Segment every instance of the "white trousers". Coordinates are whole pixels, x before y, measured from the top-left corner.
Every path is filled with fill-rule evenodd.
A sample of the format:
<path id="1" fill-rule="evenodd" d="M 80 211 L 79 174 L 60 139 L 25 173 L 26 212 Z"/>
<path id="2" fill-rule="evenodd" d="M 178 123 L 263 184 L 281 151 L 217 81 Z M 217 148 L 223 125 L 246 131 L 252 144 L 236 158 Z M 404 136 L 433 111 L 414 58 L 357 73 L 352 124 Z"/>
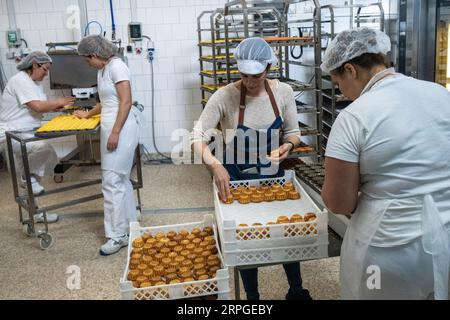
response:
<path id="1" fill-rule="evenodd" d="M 119 238 L 125 235 L 129 234 L 129 228 L 130 222 L 136 222 L 137 218 L 136 203 L 132 186 L 129 175 L 120 174 L 113 171 L 106 170 L 102 170 L 102 190 L 104 198 L 104 221 L 106 238 L 115 239 Z"/>
<path id="2" fill-rule="evenodd" d="M 367 252 L 363 270 L 368 272 L 363 274 L 360 300 L 418 300 L 433 299 L 434 295 L 434 281 L 432 256 L 424 251 L 421 237 L 419 239 L 409 244 L 401 246 L 389 248 L 374 247 L 370 246 Z M 376 269 L 380 271 L 380 278 L 379 287 L 376 285 Z"/>
<path id="3" fill-rule="evenodd" d="M 58 158 L 56 152 L 52 146 L 48 143 L 44 141 L 37 141 L 35 142 L 31 142 L 26 144 L 27 150 L 30 173 L 39 177 L 43 177 L 45 175 L 49 175 L 53 174 L 53 170 L 58 163 Z M 22 159 L 22 153 L 21 148 L 19 142 L 13 141 L 12 143 L 14 158 L 16 165 L 16 169 L 19 177 L 24 175 L 24 167 Z"/>

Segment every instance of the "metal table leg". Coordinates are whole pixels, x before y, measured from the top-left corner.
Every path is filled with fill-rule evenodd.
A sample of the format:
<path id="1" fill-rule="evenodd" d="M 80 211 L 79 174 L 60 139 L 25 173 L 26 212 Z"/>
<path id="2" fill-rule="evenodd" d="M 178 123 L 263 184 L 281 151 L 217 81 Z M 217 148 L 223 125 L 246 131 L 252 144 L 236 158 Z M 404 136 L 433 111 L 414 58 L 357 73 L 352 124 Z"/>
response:
<path id="1" fill-rule="evenodd" d="M 240 275 L 238 267 L 234 267 L 234 277 L 235 295 L 235 300 L 240 300 L 240 283 L 239 279 Z"/>

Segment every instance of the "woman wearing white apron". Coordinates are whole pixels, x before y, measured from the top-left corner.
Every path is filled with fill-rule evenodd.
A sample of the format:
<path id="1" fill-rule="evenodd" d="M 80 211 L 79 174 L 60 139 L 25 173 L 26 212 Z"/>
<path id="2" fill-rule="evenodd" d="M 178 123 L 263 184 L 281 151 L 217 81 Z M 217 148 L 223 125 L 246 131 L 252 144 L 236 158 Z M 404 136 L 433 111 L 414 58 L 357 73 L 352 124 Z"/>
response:
<path id="1" fill-rule="evenodd" d="M 3 131 L 29 131 L 29 138 L 34 136 L 33 130 L 42 125 L 42 117 L 44 113 L 56 111 L 65 106 L 73 104 L 75 100 L 73 97 L 62 97 L 51 101 L 47 101 L 47 97 L 44 91 L 41 83 L 47 75 L 52 63 L 52 58 L 43 52 L 36 51 L 26 56 L 16 68 L 20 71 L 9 80 L 1 98 L 0 107 L 0 130 Z M 57 154 L 52 146 L 48 143 L 44 141 L 38 141 L 27 144 L 28 157 L 31 176 L 32 190 L 35 195 L 41 194 L 45 191 L 40 183 L 40 179 L 47 174 L 53 174 L 53 170 L 58 162 Z M 25 182 L 21 148 L 19 143 L 13 140 L 13 151 L 18 173 L 21 178 L 21 187 L 25 187 Z M 58 220 L 57 214 L 47 214 L 47 222 L 52 223 Z M 43 222 L 43 212 L 34 216 L 35 222 Z M 1 132 L 0 137 L 5 133 Z"/>
<path id="2" fill-rule="evenodd" d="M 322 193 L 323 201 L 333 213 L 352 215 L 349 227 L 344 238 L 341 255 L 341 283 L 343 299 L 448 299 L 450 251 L 450 93 L 444 88 L 434 83 L 416 80 L 397 73 L 386 66 L 386 55 L 391 49 L 390 38 L 382 32 L 365 28 L 343 31 L 334 39 L 325 54 L 322 69 L 331 74 L 332 80 L 353 103 L 340 113 L 331 131 L 326 152 L 326 177 Z"/>
<path id="3" fill-rule="evenodd" d="M 98 70 L 98 90 L 101 103 L 89 112 L 75 112 L 76 117 L 88 118 L 101 113 L 101 146 L 102 180 L 102 190 L 104 197 L 104 214 L 105 234 L 108 240 L 100 249 L 100 255 L 111 255 L 128 245 L 129 223 L 137 221 L 136 204 L 130 179 L 135 150 L 138 144 L 139 134 L 138 118 L 132 109 L 131 87 L 130 83 L 131 79 L 129 69 L 121 59 L 116 56 L 118 50 L 116 46 L 106 39 L 100 36 L 88 36 L 79 43 L 78 50 L 79 54 L 85 57 L 88 64 Z"/>

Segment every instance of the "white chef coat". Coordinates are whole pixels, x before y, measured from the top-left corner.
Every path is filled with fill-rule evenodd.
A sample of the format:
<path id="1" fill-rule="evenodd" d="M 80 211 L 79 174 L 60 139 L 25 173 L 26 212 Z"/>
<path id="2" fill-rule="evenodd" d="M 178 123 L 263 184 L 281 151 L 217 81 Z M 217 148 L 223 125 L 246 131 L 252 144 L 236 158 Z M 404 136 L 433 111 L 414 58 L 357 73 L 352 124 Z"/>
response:
<path id="1" fill-rule="evenodd" d="M 360 164 L 361 180 L 361 191 L 364 197 L 376 200 L 385 199 L 397 199 L 388 205 L 376 233 L 371 242 L 371 246 L 386 247 L 397 246 L 411 242 L 422 235 L 421 224 L 422 220 L 423 194 L 432 194 L 442 221 L 448 225 L 450 216 L 450 92 L 437 84 L 418 80 L 400 74 L 396 74 L 377 83 L 343 111 L 339 115 L 332 129 L 327 146 L 326 156 L 346 161 Z"/>
<path id="2" fill-rule="evenodd" d="M 8 82 L 1 99 L 0 106 L 0 122 L 6 124 L 6 131 L 23 130 L 23 131 L 35 128 L 41 126 L 42 114 L 36 112 L 29 108 L 26 104 L 32 101 L 46 101 L 47 97 L 40 82 L 34 81 L 31 78 L 25 71 L 21 71 L 12 77 Z"/>

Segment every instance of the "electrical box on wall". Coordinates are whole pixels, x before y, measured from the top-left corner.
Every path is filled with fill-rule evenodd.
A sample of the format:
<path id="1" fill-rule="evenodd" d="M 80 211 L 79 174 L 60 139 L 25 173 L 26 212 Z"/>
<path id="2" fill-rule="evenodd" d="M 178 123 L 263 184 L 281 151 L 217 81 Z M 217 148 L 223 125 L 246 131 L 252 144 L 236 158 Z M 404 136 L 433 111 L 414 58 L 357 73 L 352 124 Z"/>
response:
<path id="1" fill-rule="evenodd" d="M 19 29 L 12 29 L 6 31 L 6 35 L 8 47 L 18 47 L 20 46 L 22 41 L 21 38 L 21 30 Z"/>
<path id="2" fill-rule="evenodd" d="M 131 42 L 142 41 L 142 24 L 138 22 L 130 22 L 128 26 L 129 36 L 130 43 Z"/>

